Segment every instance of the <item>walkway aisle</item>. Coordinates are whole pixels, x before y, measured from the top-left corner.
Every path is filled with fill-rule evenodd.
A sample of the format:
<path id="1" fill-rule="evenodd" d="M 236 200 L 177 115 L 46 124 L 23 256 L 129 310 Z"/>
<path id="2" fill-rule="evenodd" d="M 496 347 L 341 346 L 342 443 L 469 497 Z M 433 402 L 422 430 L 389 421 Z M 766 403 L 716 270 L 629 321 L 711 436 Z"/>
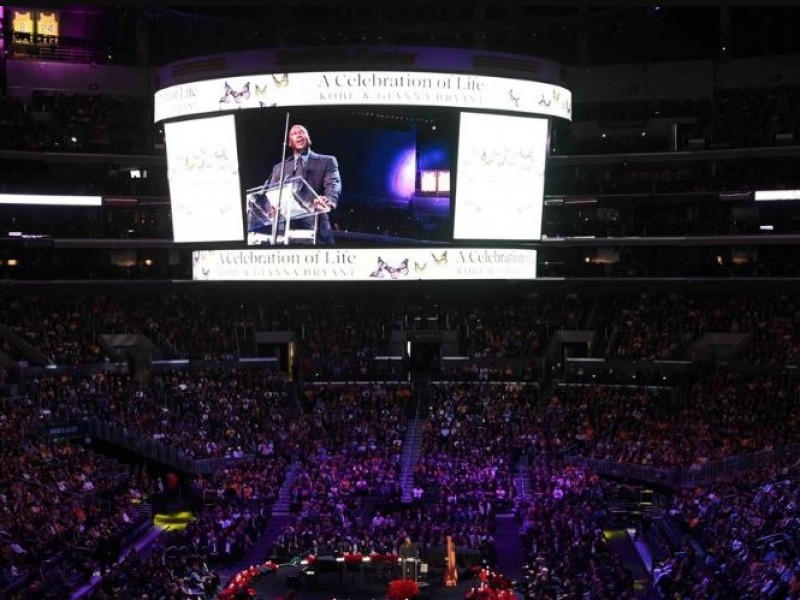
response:
<path id="1" fill-rule="evenodd" d="M 235 565 L 226 568 L 220 569 L 220 578 L 224 586 L 235 575 L 241 571 L 253 565 L 262 564 L 269 560 L 273 544 L 276 538 L 284 529 L 290 517 L 285 514 L 273 514 L 269 525 L 265 534 L 261 536 L 252 548 L 247 553 L 244 559 Z"/>
<path id="2" fill-rule="evenodd" d="M 497 556 L 497 569 L 503 576 L 512 581 L 517 582 L 522 578 L 522 568 L 525 562 L 525 552 L 519 536 L 519 527 L 513 513 L 504 513 L 497 516 L 496 528 L 494 537 Z"/>
<path id="3" fill-rule="evenodd" d="M 635 544 L 629 531 L 625 529 L 615 529 L 611 530 L 606 530 L 604 534 L 611 550 L 617 553 L 626 568 L 630 570 L 635 581 L 634 588 L 638 598 L 644 598 L 649 590 L 652 583 L 652 579 L 649 571 L 644 563 L 641 555 L 637 548 L 638 542 Z"/>
<path id="4" fill-rule="evenodd" d="M 282 533 L 290 519 L 290 497 L 293 484 L 302 467 L 296 458 L 287 471 L 286 477 L 279 492 L 278 499 L 272 507 L 271 519 L 266 531 L 249 551 L 244 559 L 239 563 L 224 569 L 220 569 L 220 578 L 224 587 L 230 579 L 239 572 L 253 565 L 262 564 L 270 558 L 272 547 L 276 538 Z"/>

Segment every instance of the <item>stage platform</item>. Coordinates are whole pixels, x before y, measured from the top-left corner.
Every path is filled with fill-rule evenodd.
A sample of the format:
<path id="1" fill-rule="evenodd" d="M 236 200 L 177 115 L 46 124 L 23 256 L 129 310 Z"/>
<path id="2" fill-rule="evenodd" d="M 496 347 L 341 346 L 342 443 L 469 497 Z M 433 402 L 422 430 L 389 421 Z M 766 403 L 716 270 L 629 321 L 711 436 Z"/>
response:
<path id="1" fill-rule="evenodd" d="M 353 571 L 317 573 L 313 576 L 304 575 L 295 567 L 282 567 L 274 574 L 261 577 L 254 586 L 257 593 L 256 600 L 271 600 L 286 596 L 288 592 L 293 592 L 295 600 L 373 600 L 385 598 L 389 580 L 368 571 Z M 477 577 L 466 578 L 460 577 L 457 587 L 446 587 L 442 578 L 423 580 L 419 581 L 420 591 L 419 600 L 458 600 L 464 597 L 471 588 L 480 585 Z"/>

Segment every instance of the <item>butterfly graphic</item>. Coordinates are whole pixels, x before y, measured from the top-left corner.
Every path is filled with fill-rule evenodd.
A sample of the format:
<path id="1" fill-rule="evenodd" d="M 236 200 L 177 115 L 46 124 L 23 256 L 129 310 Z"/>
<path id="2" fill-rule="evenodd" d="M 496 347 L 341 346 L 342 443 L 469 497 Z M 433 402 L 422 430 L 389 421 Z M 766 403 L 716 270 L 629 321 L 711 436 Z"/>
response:
<path id="1" fill-rule="evenodd" d="M 547 100 L 543 94 L 541 98 L 539 101 L 539 105 L 548 107 L 550 106 L 552 101 L 551 100 Z"/>
<path id="2" fill-rule="evenodd" d="M 519 103 L 520 97 L 515 95 L 513 89 L 509 89 L 509 96 L 513 104 L 517 107 L 519 107 Z"/>
<path id="3" fill-rule="evenodd" d="M 273 74 L 271 75 L 276 87 L 281 88 L 286 87 L 289 82 L 289 74 L 284 72 L 280 77 Z"/>
<path id="4" fill-rule="evenodd" d="M 393 267 L 384 261 L 382 258 L 378 257 L 377 269 L 370 274 L 370 277 L 375 278 L 382 278 L 388 273 L 392 279 L 396 279 L 401 275 L 406 275 L 409 273 L 409 269 L 408 265 L 409 259 L 404 259 L 397 267 Z"/>
<path id="5" fill-rule="evenodd" d="M 428 262 L 421 263 L 421 264 L 415 261 L 414 263 L 415 271 L 416 272 L 421 272 L 425 270 L 427 266 Z"/>
<path id="6" fill-rule="evenodd" d="M 219 103 L 229 103 L 232 99 L 238 104 L 244 99 L 250 99 L 250 84 L 248 81 L 240 91 L 234 90 L 226 81 L 225 86 L 225 92 L 221 99 L 220 97 Z"/>
<path id="7" fill-rule="evenodd" d="M 257 84 L 255 84 L 255 92 L 256 96 L 262 96 L 266 94 L 268 89 L 268 85 L 260 86 Z"/>
<path id="8" fill-rule="evenodd" d="M 262 101 L 259 101 L 259 104 L 260 108 L 271 107 L 275 107 L 277 106 L 277 102 L 274 102 L 270 104 L 268 104 Z"/>
<path id="9" fill-rule="evenodd" d="M 370 277 L 375 278 L 380 278 L 384 277 L 385 270 L 386 266 L 386 262 L 380 257 L 378 257 L 377 264 L 377 269 L 370 274 Z"/>
<path id="10" fill-rule="evenodd" d="M 396 279 L 400 275 L 408 275 L 409 271 L 408 263 L 410 259 L 406 258 L 396 267 L 392 267 L 388 265 L 385 266 L 385 270 L 389 273 L 392 279 Z"/>
<path id="11" fill-rule="evenodd" d="M 434 261 L 437 265 L 446 265 L 448 260 L 447 253 L 448 255 L 448 251 L 444 251 L 441 255 L 437 257 L 434 253 L 431 253 L 432 256 Z"/>

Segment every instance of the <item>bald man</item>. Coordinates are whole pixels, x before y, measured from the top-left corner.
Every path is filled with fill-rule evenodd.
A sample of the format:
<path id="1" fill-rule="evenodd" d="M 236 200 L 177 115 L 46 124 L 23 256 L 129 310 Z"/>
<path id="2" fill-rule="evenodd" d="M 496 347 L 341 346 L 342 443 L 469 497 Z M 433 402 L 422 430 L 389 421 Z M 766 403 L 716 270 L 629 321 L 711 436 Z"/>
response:
<path id="1" fill-rule="evenodd" d="M 294 124 L 289 131 L 288 140 L 292 153 L 283 163 L 284 180 L 296 176 L 302 176 L 318 196 L 315 202 L 316 209 L 329 211 L 336 208 L 341 191 L 341 179 L 336 158 L 331 155 L 318 154 L 310 150 L 312 142 L 307 129 L 302 125 Z M 324 212 L 319 214 L 316 240 L 318 244 L 333 245 L 334 239 L 328 213 Z M 292 220 L 291 229 L 314 229 L 314 217 L 305 218 Z M 280 182 L 281 172 L 281 162 L 273 167 L 270 183 Z"/>

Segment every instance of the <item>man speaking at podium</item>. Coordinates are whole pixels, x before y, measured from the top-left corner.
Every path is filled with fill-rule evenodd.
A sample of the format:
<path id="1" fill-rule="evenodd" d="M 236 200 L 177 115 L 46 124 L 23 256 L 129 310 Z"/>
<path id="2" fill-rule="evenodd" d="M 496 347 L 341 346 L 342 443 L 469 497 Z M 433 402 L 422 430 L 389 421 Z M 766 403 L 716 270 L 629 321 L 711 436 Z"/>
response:
<path id="1" fill-rule="evenodd" d="M 410 537 L 406 537 L 399 549 L 399 556 L 401 563 L 403 579 L 411 579 L 416 580 L 417 571 L 416 570 L 416 561 L 418 557 L 416 544 L 411 541 Z"/>
<path id="2" fill-rule="evenodd" d="M 316 210 L 325 211 L 318 214 L 316 241 L 318 244 L 331 245 L 335 243 L 327 210 L 336 209 L 341 190 L 341 180 L 337 159 L 331 155 L 318 154 L 310 150 L 311 139 L 306 127 L 295 123 L 289 130 L 288 143 L 293 152 L 292 156 L 274 166 L 270 179 L 271 184 L 280 183 L 282 163 L 284 180 L 294 177 L 302 177 L 318 196 L 314 204 Z M 314 230 L 314 216 L 291 220 L 290 229 L 299 229 Z"/>

